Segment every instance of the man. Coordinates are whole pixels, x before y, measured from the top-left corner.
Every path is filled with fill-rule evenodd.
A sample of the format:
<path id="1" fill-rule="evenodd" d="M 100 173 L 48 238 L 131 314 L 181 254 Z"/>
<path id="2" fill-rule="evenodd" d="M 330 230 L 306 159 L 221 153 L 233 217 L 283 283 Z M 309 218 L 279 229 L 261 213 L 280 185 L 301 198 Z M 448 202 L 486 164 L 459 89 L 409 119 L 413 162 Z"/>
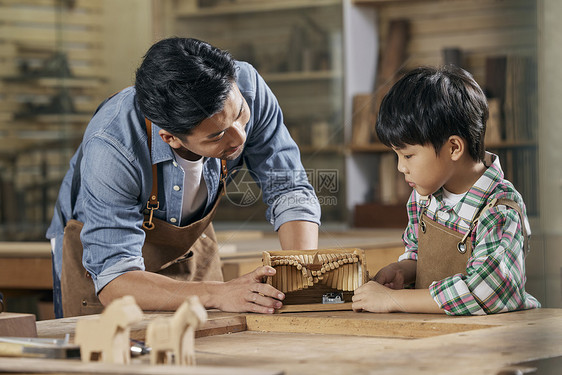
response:
<path id="1" fill-rule="evenodd" d="M 312 249 L 317 247 L 320 210 L 316 196 L 303 171 L 299 151 L 283 123 L 282 113 L 276 99 L 261 77 L 249 64 L 234 61 L 228 53 L 196 39 L 172 38 L 160 41 L 150 48 L 136 74 L 135 86 L 123 90 L 102 103 L 86 129 L 83 140 L 62 183 L 53 219 L 47 234 L 53 245 L 53 268 L 55 311 L 56 317 L 95 313 L 116 298 L 132 294 L 143 310 L 175 310 L 188 295 L 197 295 L 206 308 L 216 308 L 226 311 L 249 311 L 269 313 L 282 306 L 283 293 L 262 282 L 264 277 L 276 273 L 272 267 L 260 267 L 252 273 L 223 283 L 216 241 L 211 223 L 228 171 L 245 163 L 256 178 L 268 207 L 266 216 L 278 233 L 282 249 Z"/>

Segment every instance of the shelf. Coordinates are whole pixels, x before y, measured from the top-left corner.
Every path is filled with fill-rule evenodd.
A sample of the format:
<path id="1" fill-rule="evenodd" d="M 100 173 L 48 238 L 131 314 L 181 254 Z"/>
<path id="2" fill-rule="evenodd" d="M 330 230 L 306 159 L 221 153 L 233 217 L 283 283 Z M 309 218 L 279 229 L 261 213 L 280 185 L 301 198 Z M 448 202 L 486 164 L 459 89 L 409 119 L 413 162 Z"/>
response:
<path id="1" fill-rule="evenodd" d="M 499 143 L 493 143 L 486 145 L 486 149 L 497 149 L 520 148 L 528 148 L 537 147 L 537 141 L 506 141 Z M 382 143 L 373 143 L 366 145 L 350 145 L 349 150 L 353 153 L 380 153 L 393 151 Z"/>
<path id="2" fill-rule="evenodd" d="M 65 77 L 4 77 L 0 79 L 10 83 L 15 83 L 32 84 L 44 87 L 67 88 L 99 88 L 102 83 L 102 78 L 87 78 Z"/>
<path id="3" fill-rule="evenodd" d="M 345 152 L 345 148 L 343 146 L 339 145 L 330 145 L 326 146 L 300 146 L 299 149 L 302 155 L 303 154 L 325 153 L 338 154 L 342 154 Z"/>
<path id="4" fill-rule="evenodd" d="M 377 153 L 393 151 L 390 148 L 381 143 L 371 143 L 373 144 L 361 145 L 350 145 L 349 148 L 351 152 L 360 153 Z"/>
<path id="5" fill-rule="evenodd" d="M 491 143 L 486 145 L 486 149 L 496 149 L 519 148 L 533 148 L 538 146 L 537 141 L 531 140 L 528 140 L 524 141 L 506 141 L 499 143 Z"/>
<path id="6" fill-rule="evenodd" d="M 176 10 L 176 16 L 179 18 L 188 18 L 212 16 L 218 16 L 238 14 L 265 12 L 281 10 L 288 10 L 329 6 L 342 4 L 342 0 L 289 0 L 281 1 L 265 0 L 258 3 L 236 3 L 229 5 L 222 5 L 210 7 L 194 8 L 187 6 L 182 8 L 181 3 Z"/>
<path id="7" fill-rule="evenodd" d="M 305 71 L 301 72 L 297 72 L 275 73 L 263 74 L 262 76 L 267 83 L 289 82 L 300 81 L 310 81 L 315 80 L 319 81 L 323 80 L 342 79 L 342 75 L 341 72 L 333 71 Z"/>
<path id="8" fill-rule="evenodd" d="M 352 1 L 354 5 L 370 5 L 374 6 L 381 5 L 390 5 L 400 3 L 415 3 L 435 1 L 436 0 L 354 0 Z"/>

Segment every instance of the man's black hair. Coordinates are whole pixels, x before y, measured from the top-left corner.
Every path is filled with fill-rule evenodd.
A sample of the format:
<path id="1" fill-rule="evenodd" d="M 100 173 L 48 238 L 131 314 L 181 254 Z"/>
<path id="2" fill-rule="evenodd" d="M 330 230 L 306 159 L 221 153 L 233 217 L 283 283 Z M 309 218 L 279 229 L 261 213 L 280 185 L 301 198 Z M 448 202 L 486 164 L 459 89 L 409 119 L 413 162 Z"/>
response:
<path id="1" fill-rule="evenodd" d="M 485 95 L 470 73 L 452 64 L 438 68 L 430 67 L 416 68 L 403 76 L 384 97 L 379 112 L 376 127 L 377 135 L 380 141 L 387 146 L 400 148 L 409 145 L 433 145 L 437 154 L 450 136 L 457 135 L 465 140 L 470 155 L 474 161 L 483 161 L 485 152 L 484 139 L 488 114 L 488 105 Z"/>
<path id="2" fill-rule="evenodd" d="M 221 111 L 235 80 L 236 67 L 235 62 L 230 54 L 207 43 L 193 38 L 181 38 L 175 37 L 162 40 L 154 44 L 147 52 L 141 65 L 136 72 L 136 78 L 135 87 L 139 106 L 144 116 L 163 129 L 174 135 L 188 135 L 192 129 L 204 120 Z"/>

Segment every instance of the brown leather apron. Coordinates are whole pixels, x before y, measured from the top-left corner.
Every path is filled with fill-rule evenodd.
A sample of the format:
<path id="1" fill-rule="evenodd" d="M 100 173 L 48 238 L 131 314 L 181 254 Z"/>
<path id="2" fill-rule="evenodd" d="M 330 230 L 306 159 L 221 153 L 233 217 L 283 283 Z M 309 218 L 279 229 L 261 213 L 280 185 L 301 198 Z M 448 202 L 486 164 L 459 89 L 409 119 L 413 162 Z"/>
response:
<path id="1" fill-rule="evenodd" d="M 191 281 L 223 280 L 216 236 L 211 222 L 214 216 L 224 188 L 224 180 L 226 176 L 226 161 L 222 159 L 221 181 L 218 196 L 211 211 L 202 219 L 184 227 L 178 227 L 161 220 L 152 217 L 152 211 L 158 207 L 156 165 L 153 165 L 153 185 L 151 195 L 147 207 L 148 213 L 142 226 L 146 236 L 142 251 L 146 271 L 158 273 L 178 280 Z M 63 313 L 64 317 L 101 313 L 103 306 L 96 295 L 93 282 L 82 264 L 83 247 L 80 238 L 83 223 L 76 220 L 70 220 L 65 227 L 63 242 L 63 257 L 61 279 L 61 286 Z M 147 119 L 147 131 L 149 135 L 149 150 L 151 139 L 151 125 Z"/>
<path id="2" fill-rule="evenodd" d="M 434 282 L 456 274 L 466 274 L 467 263 L 472 254 L 472 247 L 471 234 L 484 212 L 497 205 L 505 205 L 516 210 L 520 216 L 523 233 L 525 241 L 524 246 L 525 253 L 527 253 L 527 237 L 524 219 L 519 205 L 511 199 L 494 199 L 482 208 L 471 224 L 467 233 L 463 235 L 432 220 L 426 214 L 426 210 L 429 204 L 429 200 L 423 201 L 418 228 L 418 254 L 415 289 L 427 288 Z"/>

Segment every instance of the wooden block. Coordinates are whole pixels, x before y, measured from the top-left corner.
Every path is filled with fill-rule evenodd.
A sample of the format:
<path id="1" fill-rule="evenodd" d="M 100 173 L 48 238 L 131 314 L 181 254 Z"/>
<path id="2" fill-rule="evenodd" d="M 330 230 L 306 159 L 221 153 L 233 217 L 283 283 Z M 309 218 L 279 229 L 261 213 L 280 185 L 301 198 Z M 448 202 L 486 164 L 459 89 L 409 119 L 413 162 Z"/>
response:
<path id="1" fill-rule="evenodd" d="M 406 59 L 406 51 L 410 36 L 410 21 L 406 19 L 393 19 L 389 21 L 387 37 L 385 43 L 384 49 L 381 53 L 381 62 L 378 67 L 379 70 L 376 79 L 376 84 L 374 94 L 374 101 L 371 108 L 374 118 L 378 115 L 380 105 L 384 96 L 398 79 Z"/>
<path id="2" fill-rule="evenodd" d="M 35 315 L 31 314 L 13 313 L 5 312 L 0 314 L 0 336 L 17 337 L 37 337 L 36 320 Z"/>
<path id="3" fill-rule="evenodd" d="M 489 117 L 486 128 L 485 139 L 485 144 L 487 148 L 489 144 L 490 145 L 496 145 L 502 142 L 502 126 L 501 103 L 499 98 L 488 98 L 489 113 Z"/>
<path id="4" fill-rule="evenodd" d="M 352 111 L 352 145 L 363 145 L 370 144 L 373 132 L 374 132 L 376 119 L 373 115 L 373 112 L 371 108 L 373 99 L 373 95 L 369 93 L 370 94 L 357 94 L 353 96 Z"/>

